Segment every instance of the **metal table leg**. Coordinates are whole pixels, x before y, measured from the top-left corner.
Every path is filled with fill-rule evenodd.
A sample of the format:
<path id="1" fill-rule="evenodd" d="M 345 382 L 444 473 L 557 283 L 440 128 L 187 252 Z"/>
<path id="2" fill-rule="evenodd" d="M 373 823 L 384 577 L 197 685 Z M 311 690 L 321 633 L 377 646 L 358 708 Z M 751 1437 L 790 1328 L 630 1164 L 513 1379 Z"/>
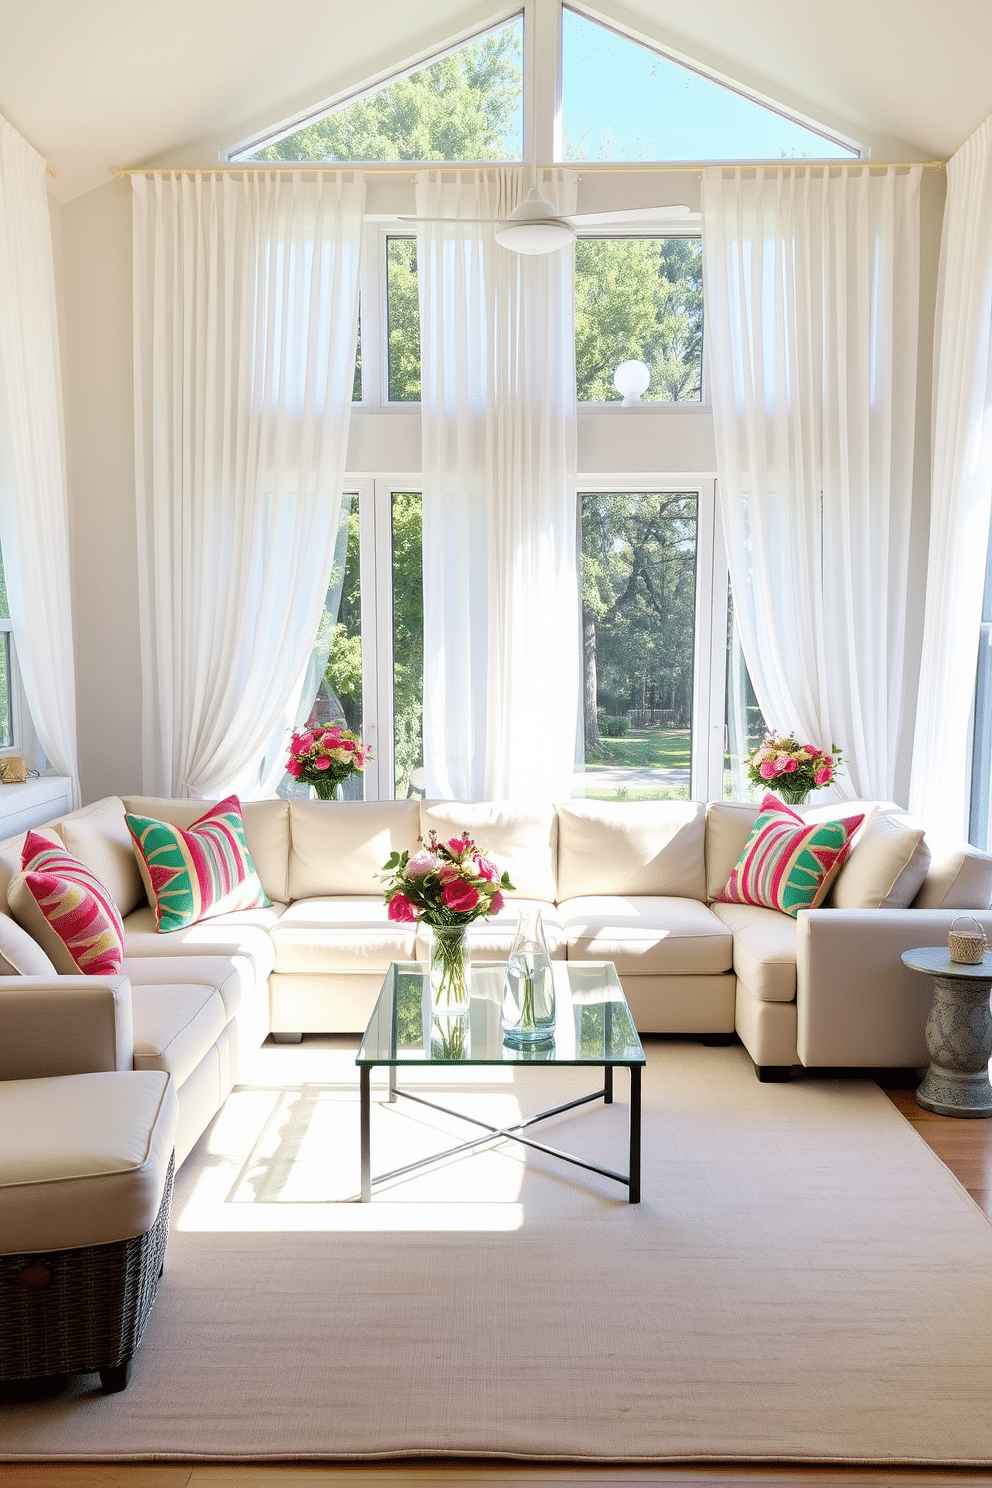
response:
<path id="1" fill-rule="evenodd" d="M 629 1065 L 630 1078 L 629 1129 L 629 1203 L 640 1203 L 641 1137 L 641 1076 L 642 1068 L 640 1064 Z"/>
<path id="2" fill-rule="evenodd" d="M 364 1065 L 360 1069 L 360 1155 L 361 1185 L 360 1198 L 361 1202 L 371 1202 L 370 1117 L 370 1066 Z"/>

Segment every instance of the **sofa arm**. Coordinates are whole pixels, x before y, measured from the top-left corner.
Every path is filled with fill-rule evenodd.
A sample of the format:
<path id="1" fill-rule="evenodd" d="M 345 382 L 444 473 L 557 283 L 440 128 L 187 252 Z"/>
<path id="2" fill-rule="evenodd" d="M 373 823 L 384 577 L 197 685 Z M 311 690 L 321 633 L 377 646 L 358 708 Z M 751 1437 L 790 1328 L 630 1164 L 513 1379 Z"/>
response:
<path id="1" fill-rule="evenodd" d="M 130 983 L 125 976 L 98 977 L 87 976 L 29 977 L 10 976 L 0 978 L 0 1079 L 7 1080 L 131 1069 L 133 1065 L 133 1033 Z"/>
<path id="2" fill-rule="evenodd" d="M 903 951 L 926 946 L 945 945 L 952 922 L 968 910 L 852 910 L 830 909 L 799 912 L 797 940 L 797 1050 L 804 1067 L 919 1067 L 929 1063 L 924 1031 L 934 995 L 932 979 L 902 965 Z M 992 912 L 972 911 L 992 941 Z"/>

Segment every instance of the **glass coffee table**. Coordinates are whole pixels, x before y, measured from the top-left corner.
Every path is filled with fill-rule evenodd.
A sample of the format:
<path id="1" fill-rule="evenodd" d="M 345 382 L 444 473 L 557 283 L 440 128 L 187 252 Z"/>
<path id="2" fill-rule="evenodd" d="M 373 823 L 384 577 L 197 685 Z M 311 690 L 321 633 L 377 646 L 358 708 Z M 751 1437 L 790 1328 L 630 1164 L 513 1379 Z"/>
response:
<path id="1" fill-rule="evenodd" d="M 640 1203 L 641 1071 L 646 1058 L 613 963 L 555 962 L 556 1023 L 553 1044 L 521 1050 L 504 1045 L 501 1022 L 504 964 L 472 963 L 471 997 L 465 1015 L 434 1015 L 426 963 L 392 963 L 355 1060 L 360 1072 L 361 1201 L 369 1202 L 374 1185 L 498 1139 L 511 1139 L 627 1186 L 629 1203 Z M 569 1067 L 589 1066 L 603 1069 L 603 1087 L 508 1127 L 495 1127 L 398 1086 L 401 1068 L 508 1066 L 523 1064 Z M 483 1128 L 478 1136 L 449 1149 L 372 1178 L 371 1169 L 371 1071 L 379 1065 L 389 1067 L 389 1102 L 403 1097 Z M 627 1174 L 613 1171 L 539 1142 L 523 1132 L 542 1120 L 597 1100 L 612 1104 L 614 1070 L 619 1066 L 629 1070 L 629 1154 Z"/>

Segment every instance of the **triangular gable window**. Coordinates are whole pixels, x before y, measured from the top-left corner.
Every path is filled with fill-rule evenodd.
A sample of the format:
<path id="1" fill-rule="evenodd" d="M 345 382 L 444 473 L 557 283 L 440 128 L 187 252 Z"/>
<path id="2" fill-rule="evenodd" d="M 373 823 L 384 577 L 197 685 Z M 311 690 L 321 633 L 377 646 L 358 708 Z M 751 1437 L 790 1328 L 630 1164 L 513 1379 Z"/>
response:
<path id="1" fill-rule="evenodd" d="M 820 132 L 672 60 L 666 56 L 572 10 L 562 8 L 563 158 L 578 160 L 637 160 L 676 161 L 859 158 L 857 147 Z"/>
<path id="2" fill-rule="evenodd" d="M 523 20 L 521 16 L 358 98 L 331 108 L 285 133 L 273 135 L 231 155 L 231 160 L 324 161 L 513 161 L 522 159 L 522 70 Z"/>

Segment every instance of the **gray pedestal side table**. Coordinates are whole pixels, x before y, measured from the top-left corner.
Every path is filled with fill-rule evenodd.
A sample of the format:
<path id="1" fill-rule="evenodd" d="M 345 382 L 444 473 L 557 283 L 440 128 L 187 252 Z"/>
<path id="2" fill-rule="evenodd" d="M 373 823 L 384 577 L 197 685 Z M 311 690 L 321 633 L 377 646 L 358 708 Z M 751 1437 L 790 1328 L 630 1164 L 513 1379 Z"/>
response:
<path id="1" fill-rule="evenodd" d="M 932 1062 L 915 1096 L 919 1105 L 940 1115 L 974 1118 L 992 1117 L 992 1085 L 989 1078 L 989 1062 L 992 1057 L 992 1012 L 989 1007 L 992 984 L 992 954 L 987 953 L 980 963 L 972 964 L 951 961 L 947 946 L 912 949 L 901 956 L 906 967 L 932 975 L 935 984 L 934 1001 L 927 1023 L 926 1039 Z"/>

